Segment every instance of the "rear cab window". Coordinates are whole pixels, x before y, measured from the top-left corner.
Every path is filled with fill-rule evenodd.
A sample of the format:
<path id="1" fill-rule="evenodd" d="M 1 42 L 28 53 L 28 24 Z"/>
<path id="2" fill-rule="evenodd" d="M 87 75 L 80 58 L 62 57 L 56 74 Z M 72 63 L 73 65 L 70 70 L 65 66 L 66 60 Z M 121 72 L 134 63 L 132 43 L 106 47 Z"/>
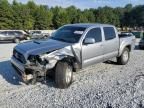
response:
<path id="1" fill-rule="evenodd" d="M 111 40 L 115 38 L 116 38 L 116 36 L 115 29 L 112 27 L 103 27 L 105 38 L 105 40 Z"/>

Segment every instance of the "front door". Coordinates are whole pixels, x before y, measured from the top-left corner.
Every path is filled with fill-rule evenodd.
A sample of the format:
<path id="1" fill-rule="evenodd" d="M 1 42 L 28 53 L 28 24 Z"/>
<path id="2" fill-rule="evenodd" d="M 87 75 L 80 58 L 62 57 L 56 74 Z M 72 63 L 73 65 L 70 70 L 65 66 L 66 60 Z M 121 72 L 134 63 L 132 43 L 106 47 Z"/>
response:
<path id="1" fill-rule="evenodd" d="M 95 39 L 95 43 L 91 44 L 85 44 L 83 40 L 82 51 L 82 67 L 85 67 L 99 62 L 103 61 L 103 43 L 101 28 L 96 27 L 98 28 L 93 28 L 88 31 L 86 35 L 84 40 L 87 38 L 93 38 Z"/>

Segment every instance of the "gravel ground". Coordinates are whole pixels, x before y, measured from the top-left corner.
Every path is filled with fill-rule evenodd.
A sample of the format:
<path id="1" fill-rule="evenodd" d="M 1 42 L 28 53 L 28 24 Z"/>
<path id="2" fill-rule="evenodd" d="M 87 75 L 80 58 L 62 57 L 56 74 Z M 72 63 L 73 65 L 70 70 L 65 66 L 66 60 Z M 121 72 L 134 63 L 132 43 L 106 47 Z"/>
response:
<path id="1" fill-rule="evenodd" d="M 144 108 L 144 64 L 143 60 L 144 56 L 144 50 L 135 49 L 131 54 L 130 60 L 128 64 L 124 66 L 117 65 L 114 60 L 106 63 L 102 63 L 91 66 L 75 74 L 75 82 L 67 89 L 61 89 L 55 88 L 53 80 L 48 79 L 46 84 L 38 83 L 35 85 L 25 85 L 17 75 L 13 69 L 10 64 L 10 57 L 12 53 L 12 48 L 16 45 L 10 43 L 4 44 L 0 44 L 0 108 L 55 108 L 59 108 L 63 107 L 68 108 L 106 108 Z"/>

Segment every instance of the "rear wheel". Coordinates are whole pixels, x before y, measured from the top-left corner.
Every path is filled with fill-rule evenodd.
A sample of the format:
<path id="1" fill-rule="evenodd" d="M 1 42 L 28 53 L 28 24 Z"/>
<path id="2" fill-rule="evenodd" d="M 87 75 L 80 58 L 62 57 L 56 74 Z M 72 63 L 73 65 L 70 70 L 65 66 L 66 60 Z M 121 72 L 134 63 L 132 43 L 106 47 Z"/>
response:
<path id="1" fill-rule="evenodd" d="M 20 43 L 20 39 L 16 38 L 12 41 L 14 41 L 14 43 Z"/>
<path id="2" fill-rule="evenodd" d="M 123 65 L 127 64 L 129 60 L 130 56 L 130 52 L 128 48 L 124 48 L 123 52 L 120 57 L 117 58 L 117 60 L 118 64 Z"/>
<path id="3" fill-rule="evenodd" d="M 55 78 L 55 82 L 57 87 L 62 89 L 66 88 L 70 87 L 69 86 L 72 82 L 73 75 L 72 68 L 68 63 L 64 62 L 58 62 L 57 67 L 56 65 Z"/>

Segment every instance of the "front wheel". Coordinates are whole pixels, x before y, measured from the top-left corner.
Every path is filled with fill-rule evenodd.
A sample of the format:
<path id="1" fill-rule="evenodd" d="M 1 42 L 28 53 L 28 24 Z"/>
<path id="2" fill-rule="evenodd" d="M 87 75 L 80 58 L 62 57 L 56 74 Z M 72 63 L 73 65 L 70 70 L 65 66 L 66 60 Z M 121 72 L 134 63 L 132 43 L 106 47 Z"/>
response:
<path id="1" fill-rule="evenodd" d="M 130 52 L 128 48 L 124 48 L 124 49 L 120 57 L 117 57 L 117 60 L 118 64 L 123 65 L 127 64 L 129 60 L 130 56 Z"/>
<path id="2" fill-rule="evenodd" d="M 72 68 L 68 63 L 64 62 L 58 62 L 56 67 L 55 76 L 55 82 L 57 87 L 62 89 L 66 88 L 70 87 L 69 86 L 72 82 L 73 75 Z"/>

